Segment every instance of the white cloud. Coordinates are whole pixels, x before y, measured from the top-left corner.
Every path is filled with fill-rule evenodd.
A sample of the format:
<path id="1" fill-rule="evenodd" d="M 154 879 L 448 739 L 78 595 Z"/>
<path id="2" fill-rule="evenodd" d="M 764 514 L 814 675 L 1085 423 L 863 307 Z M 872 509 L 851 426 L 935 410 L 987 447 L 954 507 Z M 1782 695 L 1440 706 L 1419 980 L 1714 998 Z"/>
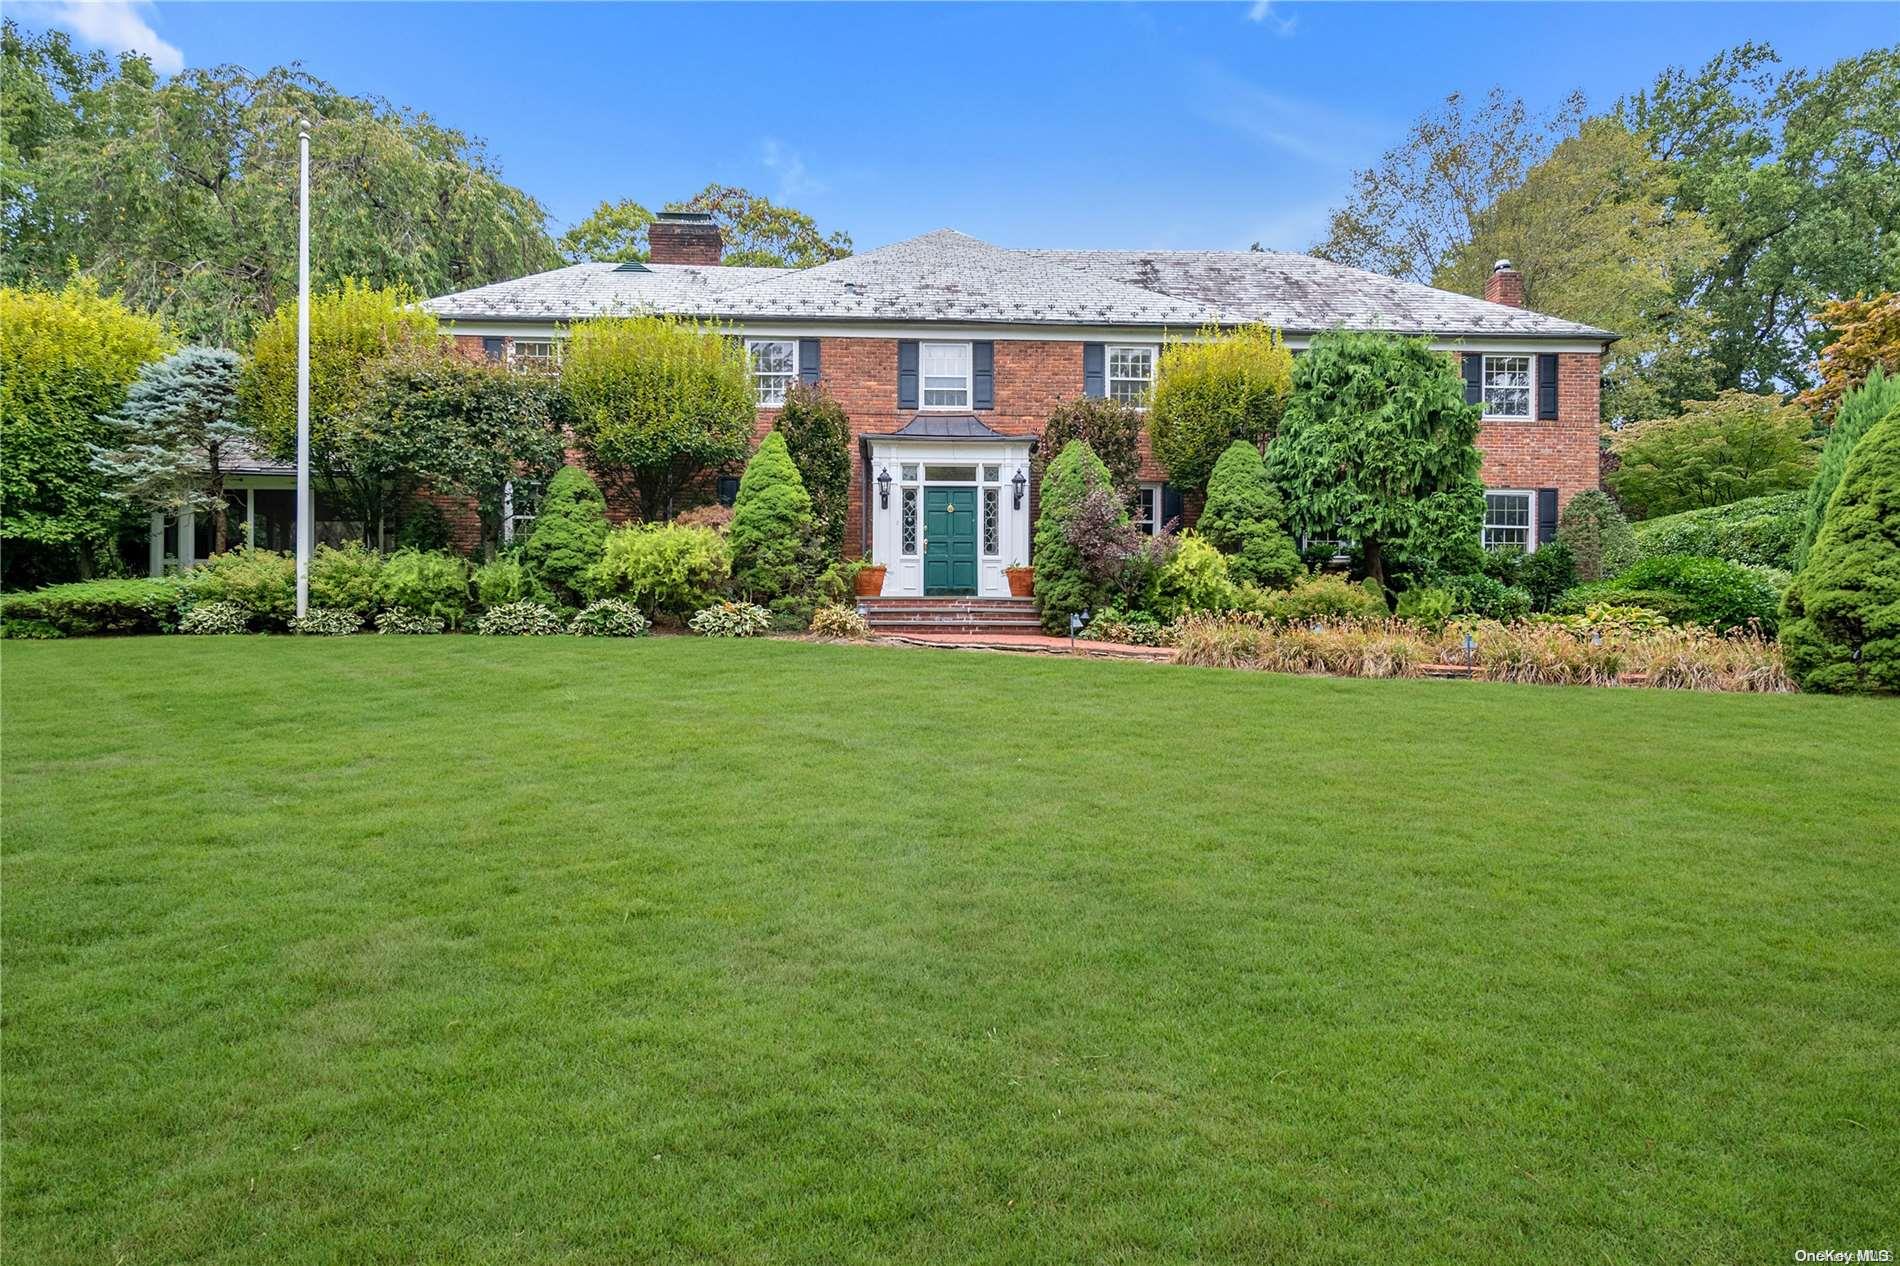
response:
<path id="1" fill-rule="evenodd" d="M 776 199 L 782 203 L 791 202 L 823 193 L 826 187 L 823 182 L 810 175 L 801 154 L 787 147 L 775 138 L 767 137 L 761 143 L 761 155 L 764 166 L 778 175 L 778 186 L 775 192 Z"/>
<path id="2" fill-rule="evenodd" d="M 58 25 L 85 43 L 112 54 L 135 52 L 148 56 L 155 70 L 171 76 L 185 68 L 183 52 L 159 36 L 144 17 L 151 7 L 149 0 L 23 0 L 15 6 L 15 14 L 31 25 Z"/>
<path id="3" fill-rule="evenodd" d="M 1367 146 L 1377 144 L 1381 134 L 1376 127 L 1319 104 L 1278 94 L 1215 66 L 1201 67 L 1195 111 L 1203 121 L 1234 131 L 1261 144 L 1325 166 L 1350 166 L 1361 159 Z"/>
<path id="4" fill-rule="evenodd" d="M 1279 15 L 1275 8 L 1275 0 L 1254 0 L 1248 9 L 1247 20 L 1253 23 L 1266 25 L 1281 37 L 1290 36 L 1295 29 L 1296 19 Z"/>

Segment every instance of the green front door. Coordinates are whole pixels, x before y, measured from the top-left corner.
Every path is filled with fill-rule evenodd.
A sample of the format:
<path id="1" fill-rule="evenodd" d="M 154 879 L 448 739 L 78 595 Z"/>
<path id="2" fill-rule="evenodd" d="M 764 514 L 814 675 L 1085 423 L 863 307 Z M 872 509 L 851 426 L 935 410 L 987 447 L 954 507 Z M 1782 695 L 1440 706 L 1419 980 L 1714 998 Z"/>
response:
<path id="1" fill-rule="evenodd" d="M 977 590 L 977 494 L 974 488 L 925 487 L 926 551 L 924 565 L 924 591 L 926 595 L 976 594 Z"/>

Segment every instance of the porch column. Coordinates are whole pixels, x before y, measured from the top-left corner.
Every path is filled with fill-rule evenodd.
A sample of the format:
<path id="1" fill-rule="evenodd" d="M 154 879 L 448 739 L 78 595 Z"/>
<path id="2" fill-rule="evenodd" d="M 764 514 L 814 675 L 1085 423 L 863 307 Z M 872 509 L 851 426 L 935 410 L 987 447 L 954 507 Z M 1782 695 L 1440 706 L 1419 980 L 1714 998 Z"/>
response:
<path id="1" fill-rule="evenodd" d="M 162 512 L 154 511 L 149 515 L 148 575 L 154 578 L 163 576 L 165 516 Z"/>
<path id="2" fill-rule="evenodd" d="M 195 511 L 187 510 L 179 513 L 178 520 L 179 562 L 181 572 L 195 565 Z"/>
<path id="3" fill-rule="evenodd" d="M 247 546 L 255 547 L 255 488 L 246 488 L 246 506 L 245 537 Z"/>

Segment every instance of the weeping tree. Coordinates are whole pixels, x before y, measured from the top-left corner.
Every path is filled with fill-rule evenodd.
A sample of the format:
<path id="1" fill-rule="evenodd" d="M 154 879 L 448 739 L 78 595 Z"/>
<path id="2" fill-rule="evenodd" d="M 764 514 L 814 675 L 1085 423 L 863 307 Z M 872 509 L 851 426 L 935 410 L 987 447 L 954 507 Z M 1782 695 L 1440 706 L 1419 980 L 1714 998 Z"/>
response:
<path id="1" fill-rule="evenodd" d="M 1482 406 L 1465 403 L 1462 381 L 1449 356 L 1433 351 L 1425 340 L 1364 333 L 1334 333 L 1318 336 L 1293 370 L 1293 396 L 1267 455 L 1271 475 L 1290 500 L 1290 523 L 1298 533 L 1321 536 L 1345 535 L 1361 543 L 1367 576 L 1385 585 L 1387 551 L 1401 553 L 1410 564 L 1426 565 L 1473 549 L 1481 534 L 1484 501 L 1476 439 Z"/>
<path id="2" fill-rule="evenodd" d="M 114 430 L 112 441 L 95 449 L 94 464 L 117 496 L 134 505 L 175 515 L 208 510 L 212 514 L 214 551 L 221 553 L 229 548 L 227 503 L 224 493 L 225 466 L 234 449 L 242 449 L 250 434 L 237 415 L 238 356 L 230 350 L 193 346 L 142 368 L 120 409 L 100 419 Z"/>

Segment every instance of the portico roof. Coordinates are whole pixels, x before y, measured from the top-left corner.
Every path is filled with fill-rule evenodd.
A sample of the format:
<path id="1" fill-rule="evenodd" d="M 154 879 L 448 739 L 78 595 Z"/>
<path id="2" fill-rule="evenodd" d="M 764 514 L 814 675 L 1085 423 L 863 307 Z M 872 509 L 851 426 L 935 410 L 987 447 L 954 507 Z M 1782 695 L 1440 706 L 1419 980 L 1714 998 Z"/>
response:
<path id="1" fill-rule="evenodd" d="M 986 442 L 1034 443 L 1035 437 L 1030 435 L 1011 435 L 995 431 L 978 418 L 970 415 L 919 414 L 896 431 L 883 433 L 863 433 L 865 439 L 908 440 L 948 440 Z"/>

